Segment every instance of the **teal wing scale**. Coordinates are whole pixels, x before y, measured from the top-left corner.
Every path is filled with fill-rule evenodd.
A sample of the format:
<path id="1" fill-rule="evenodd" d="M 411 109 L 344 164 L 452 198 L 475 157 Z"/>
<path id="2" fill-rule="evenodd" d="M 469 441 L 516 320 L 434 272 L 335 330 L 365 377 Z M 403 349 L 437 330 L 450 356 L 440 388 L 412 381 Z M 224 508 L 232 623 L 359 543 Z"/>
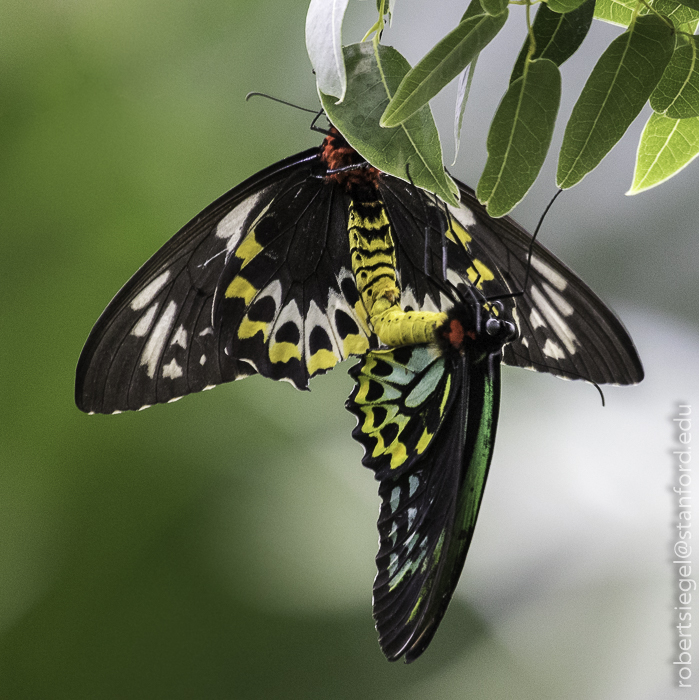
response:
<path id="1" fill-rule="evenodd" d="M 405 656 L 406 663 L 414 660 L 427 648 L 444 614 L 458 581 L 474 530 L 494 446 L 500 391 L 500 352 L 467 351 L 455 357 L 440 355 L 435 347 L 422 345 L 368 353 L 350 372 L 357 382 L 346 406 L 359 420 L 353 435 L 365 448 L 364 465 L 375 471 L 382 503 L 378 523 L 380 546 L 376 561 L 378 572 L 374 583 L 373 608 L 381 648 L 390 661 Z"/>

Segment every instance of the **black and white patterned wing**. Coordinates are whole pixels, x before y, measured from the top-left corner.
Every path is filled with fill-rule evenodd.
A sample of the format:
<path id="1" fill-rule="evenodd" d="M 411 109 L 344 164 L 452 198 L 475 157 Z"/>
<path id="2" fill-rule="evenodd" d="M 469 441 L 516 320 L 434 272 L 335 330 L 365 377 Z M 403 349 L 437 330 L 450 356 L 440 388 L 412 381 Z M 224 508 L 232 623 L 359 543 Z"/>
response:
<path id="1" fill-rule="evenodd" d="M 576 274 L 538 242 L 534 242 L 531 266 L 525 289 L 527 262 L 531 236 L 509 217 L 491 218 L 469 188 L 457 181 L 461 194 L 461 206 L 446 206 L 408 183 L 383 175 L 382 193 L 395 233 L 399 274 L 405 307 L 445 311 L 450 302 L 441 292 L 443 244 L 445 252 L 448 281 L 462 288 L 474 284 L 488 298 L 517 294 L 502 301 L 514 318 L 520 332 L 519 339 L 507 345 L 504 351 L 504 363 L 552 374 L 566 379 L 584 379 L 598 383 L 633 384 L 643 379 L 642 365 L 629 334 L 615 315 Z"/>
<path id="2" fill-rule="evenodd" d="M 458 182 L 461 193 L 461 207 L 451 210 L 454 218 L 468 233 L 471 239 L 466 245 L 472 257 L 482 260 L 495 276 L 505 282 L 506 293 L 524 292 L 507 304 L 520 331 L 520 338 L 504 348 L 504 360 L 506 364 L 549 373 L 568 379 L 584 379 L 600 384 L 634 384 L 643 380 L 643 368 L 632 339 L 612 310 L 570 269 L 542 245 L 535 240 L 526 288 L 527 260 L 532 236 L 509 217 L 493 220 L 477 200 L 472 190 Z M 487 296 L 493 296 L 487 283 L 482 286 Z"/>
<path id="3" fill-rule="evenodd" d="M 223 270 L 249 224 L 280 192 L 307 178 L 318 158 L 318 149 L 312 149 L 280 162 L 255 175 L 215 201 L 167 242 L 126 284 L 107 307 L 94 327 L 83 349 L 76 371 L 76 403 L 81 410 L 92 413 L 108 413 L 139 409 L 152 404 L 164 402 L 254 373 L 250 364 L 223 353 L 221 329 L 212 324 L 213 300 Z"/>
<path id="4" fill-rule="evenodd" d="M 222 328 L 223 353 L 249 363 L 263 376 L 289 381 L 301 390 L 307 388 L 310 377 L 325 372 L 350 355 L 365 353 L 376 341 L 368 326 L 366 313 L 360 301 L 351 265 L 347 224 L 348 202 L 345 190 L 333 182 L 311 177 L 302 187 L 288 187 L 251 222 L 238 247 L 223 271 L 214 306 L 214 322 Z"/>

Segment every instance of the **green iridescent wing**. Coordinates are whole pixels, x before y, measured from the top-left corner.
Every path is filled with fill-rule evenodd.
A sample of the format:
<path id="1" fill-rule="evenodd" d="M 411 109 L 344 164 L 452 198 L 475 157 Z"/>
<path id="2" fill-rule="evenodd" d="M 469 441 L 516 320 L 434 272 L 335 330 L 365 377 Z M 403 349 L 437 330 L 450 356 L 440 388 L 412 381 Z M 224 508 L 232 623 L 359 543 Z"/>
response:
<path id="1" fill-rule="evenodd" d="M 406 663 L 415 660 L 428 646 L 445 612 L 458 581 L 473 534 L 494 446 L 500 391 L 500 353 L 467 353 L 457 358 L 440 356 L 434 347 L 421 345 L 368 353 L 350 372 L 357 382 L 346 407 L 359 418 L 353 436 L 365 447 L 364 465 L 375 471 L 382 503 L 378 523 L 380 546 L 376 561 L 378 572 L 374 585 L 373 610 L 381 647 L 389 661 L 405 656 Z"/>

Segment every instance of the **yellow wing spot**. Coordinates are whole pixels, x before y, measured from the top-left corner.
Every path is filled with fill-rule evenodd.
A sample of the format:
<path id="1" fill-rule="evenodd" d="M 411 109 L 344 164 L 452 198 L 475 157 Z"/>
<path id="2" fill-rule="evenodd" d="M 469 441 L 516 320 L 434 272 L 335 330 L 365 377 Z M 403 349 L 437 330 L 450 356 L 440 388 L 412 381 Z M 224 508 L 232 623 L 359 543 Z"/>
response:
<path id="1" fill-rule="evenodd" d="M 261 321 L 252 321 L 246 317 L 241 323 L 238 330 L 238 337 L 242 339 L 254 337 L 253 336 L 261 331 L 263 333 L 265 341 L 267 338 L 267 333 L 268 323 Z"/>
<path id="2" fill-rule="evenodd" d="M 364 421 L 362 424 L 362 432 L 370 435 L 375 432 L 383 426 L 381 425 L 376 425 L 374 421 L 375 419 L 375 415 L 373 409 L 370 407 L 363 408 L 361 409 L 365 415 Z"/>
<path id="3" fill-rule="evenodd" d="M 227 298 L 231 298 L 235 297 L 242 298 L 248 306 L 259 290 L 245 279 L 239 276 L 236 276 L 226 289 L 225 296 Z"/>
<path id="4" fill-rule="evenodd" d="M 369 348 L 369 343 L 367 337 L 359 334 L 349 334 L 343 341 L 343 353 L 345 357 L 355 354 L 356 355 L 364 354 Z"/>
<path id="5" fill-rule="evenodd" d="M 338 363 L 338 359 L 334 353 L 325 349 L 321 349 L 309 358 L 307 365 L 309 374 L 313 374 L 317 371 L 334 367 Z"/>
<path id="6" fill-rule="evenodd" d="M 444 396 L 442 402 L 440 406 L 440 416 L 444 414 L 444 410 L 449 396 L 451 383 L 451 375 L 447 375 L 447 378 L 444 391 Z"/>
<path id="7" fill-rule="evenodd" d="M 271 363 L 285 363 L 292 359 L 301 359 L 301 354 L 298 346 L 289 342 L 279 342 L 271 346 L 269 350 L 269 355 Z"/>
<path id="8" fill-rule="evenodd" d="M 373 426 L 373 413 L 371 417 L 371 426 L 369 422 L 370 417 L 368 413 L 363 426 L 363 432 L 373 435 L 377 442 L 372 453 L 373 458 L 385 454 L 390 455 L 390 468 L 395 469 L 402 465 L 407 458 L 407 451 L 405 446 L 397 437 L 392 441 L 390 445 L 386 444 L 381 434 L 380 429 L 390 422 L 398 425 L 398 436 L 409 420 L 403 416 L 391 421 L 386 421 L 380 426 Z"/>
<path id="9" fill-rule="evenodd" d="M 416 450 L 418 454 L 422 454 L 429 444 L 434 434 L 425 429 L 421 437 L 416 446 Z"/>
<path id="10" fill-rule="evenodd" d="M 415 616 L 420 608 L 422 604 L 424 596 L 424 593 L 421 593 L 413 609 L 412 610 L 408 619 L 409 622 L 412 621 Z"/>
<path id="11" fill-rule="evenodd" d="M 360 379 L 359 390 L 357 396 L 356 401 L 362 403 L 366 402 L 369 385 L 369 381 L 364 381 Z"/>
<path id="12" fill-rule="evenodd" d="M 256 241 L 254 230 L 251 230 L 235 251 L 235 256 L 243 260 L 241 269 L 245 267 L 257 254 L 263 250 L 262 246 Z"/>
<path id="13" fill-rule="evenodd" d="M 391 456 L 390 467 L 391 469 L 395 469 L 401 466 L 407 458 L 407 453 L 405 445 L 396 438 L 386 452 Z"/>
<path id="14" fill-rule="evenodd" d="M 461 243 L 463 247 L 467 249 L 472 237 L 464 227 L 452 217 L 450 217 L 452 225 L 446 233 L 446 237 L 456 243 L 457 241 Z"/>
<path id="15" fill-rule="evenodd" d="M 487 282 L 494 279 L 494 274 L 489 268 L 478 259 L 474 259 L 472 266 L 468 268 L 467 272 L 470 282 L 473 283 L 478 279 L 477 288 L 481 289 L 483 282 Z"/>

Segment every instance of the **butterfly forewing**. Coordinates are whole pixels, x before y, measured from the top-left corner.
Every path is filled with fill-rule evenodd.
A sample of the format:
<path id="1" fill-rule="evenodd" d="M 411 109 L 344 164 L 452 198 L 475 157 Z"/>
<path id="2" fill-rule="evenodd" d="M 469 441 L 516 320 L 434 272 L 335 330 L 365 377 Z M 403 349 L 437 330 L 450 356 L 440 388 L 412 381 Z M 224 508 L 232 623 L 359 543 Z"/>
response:
<path id="1" fill-rule="evenodd" d="M 350 191 L 328 176 L 319 149 L 312 149 L 269 167 L 219 199 L 180 231 L 137 272 L 106 309 L 88 339 L 77 369 L 76 402 L 84 411 L 108 413 L 159 403 L 256 372 L 307 389 L 309 378 L 353 354 L 377 347 L 352 275 L 347 228 Z M 520 338 L 505 349 L 506 363 L 572 378 L 619 384 L 638 382 L 644 375 L 633 344 L 620 322 L 574 273 L 536 242 L 526 287 L 529 235 L 509 219 L 491 220 L 468 188 L 461 184 L 462 206 L 451 209 L 409 183 L 382 173 L 376 181 L 391 224 L 403 309 L 442 312 L 450 306 L 441 272 L 445 262 L 449 282 L 465 288 L 474 283 L 487 298 L 512 295 L 502 300 L 520 328 Z"/>
<path id="2" fill-rule="evenodd" d="M 520 337 L 505 349 L 504 363 L 552 374 L 566 379 L 584 379 L 598 383 L 631 384 L 642 381 L 643 370 L 632 340 L 619 320 L 579 277 L 535 240 L 530 266 L 527 261 L 532 236 L 508 217 L 497 219 L 489 217 L 470 189 L 457 181 L 461 194 L 461 204 L 458 208 L 444 205 L 411 184 L 383 175 L 381 192 L 396 233 L 397 262 L 404 306 L 443 310 L 449 305 L 440 291 L 442 246 L 446 245 L 447 277 L 450 282 L 464 289 L 474 283 L 487 298 L 504 297 L 503 302 L 519 327 Z"/>
<path id="3" fill-rule="evenodd" d="M 375 471 L 382 503 L 378 524 L 380 539 L 374 594 L 374 613 L 381 647 L 390 661 L 404 656 L 408 662 L 418 657 L 430 642 L 446 610 L 462 570 L 482 496 L 494 442 L 499 392 L 499 354 L 486 355 L 474 362 L 472 357 L 452 358 L 437 357 L 434 349 L 423 345 L 367 354 L 350 372 L 358 382 L 346 406 L 359 418 L 353 435 L 365 448 L 364 464 Z"/>
<path id="4" fill-rule="evenodd" d="M 505 346 L 503 361 L 507 364 L 549 373 L 568 379 L 585 379 L 596 383 L 633 384 L 643 379 L 642 365 L 629 334 L 614 314 L 580 278 L 538 242 L 534 242 L 530 268 L 527 261 L 532 236 L 509 218 L 491 219 L 469 189 L 459 182 L 461 194 L 461 208 L 452 211 L 455 221 L 466 229 L 471 239 L 466 245 L 471 256 L 480 260 L 492 274 L 493 280 L 484 280 L 482 289 L 489 298 L 503 294 L 517 294 L 513 298 L 503 300 L 519 328 L 519 339 Z"/>
<path id="5" fill-rule="evenodd" d="M 307 388 L 309 376 L 325 371 L 352 353 L 359 354 L 370 348 L 369 331 L 362 314 L 350 264 L 346 228 L 346 203 L 341 192 L 324 182 L 318 165 L 319 151 L 314 149 L 288 159 L 258 174 L 215 202 L 181 230 L 136 273 L 105 310 L 87 340 L 76 373 L 76 404 L 84 411 L 102 413 L 139 409 L 258 372 L 274 379 L 288 379 L 299 388 Z"/>

